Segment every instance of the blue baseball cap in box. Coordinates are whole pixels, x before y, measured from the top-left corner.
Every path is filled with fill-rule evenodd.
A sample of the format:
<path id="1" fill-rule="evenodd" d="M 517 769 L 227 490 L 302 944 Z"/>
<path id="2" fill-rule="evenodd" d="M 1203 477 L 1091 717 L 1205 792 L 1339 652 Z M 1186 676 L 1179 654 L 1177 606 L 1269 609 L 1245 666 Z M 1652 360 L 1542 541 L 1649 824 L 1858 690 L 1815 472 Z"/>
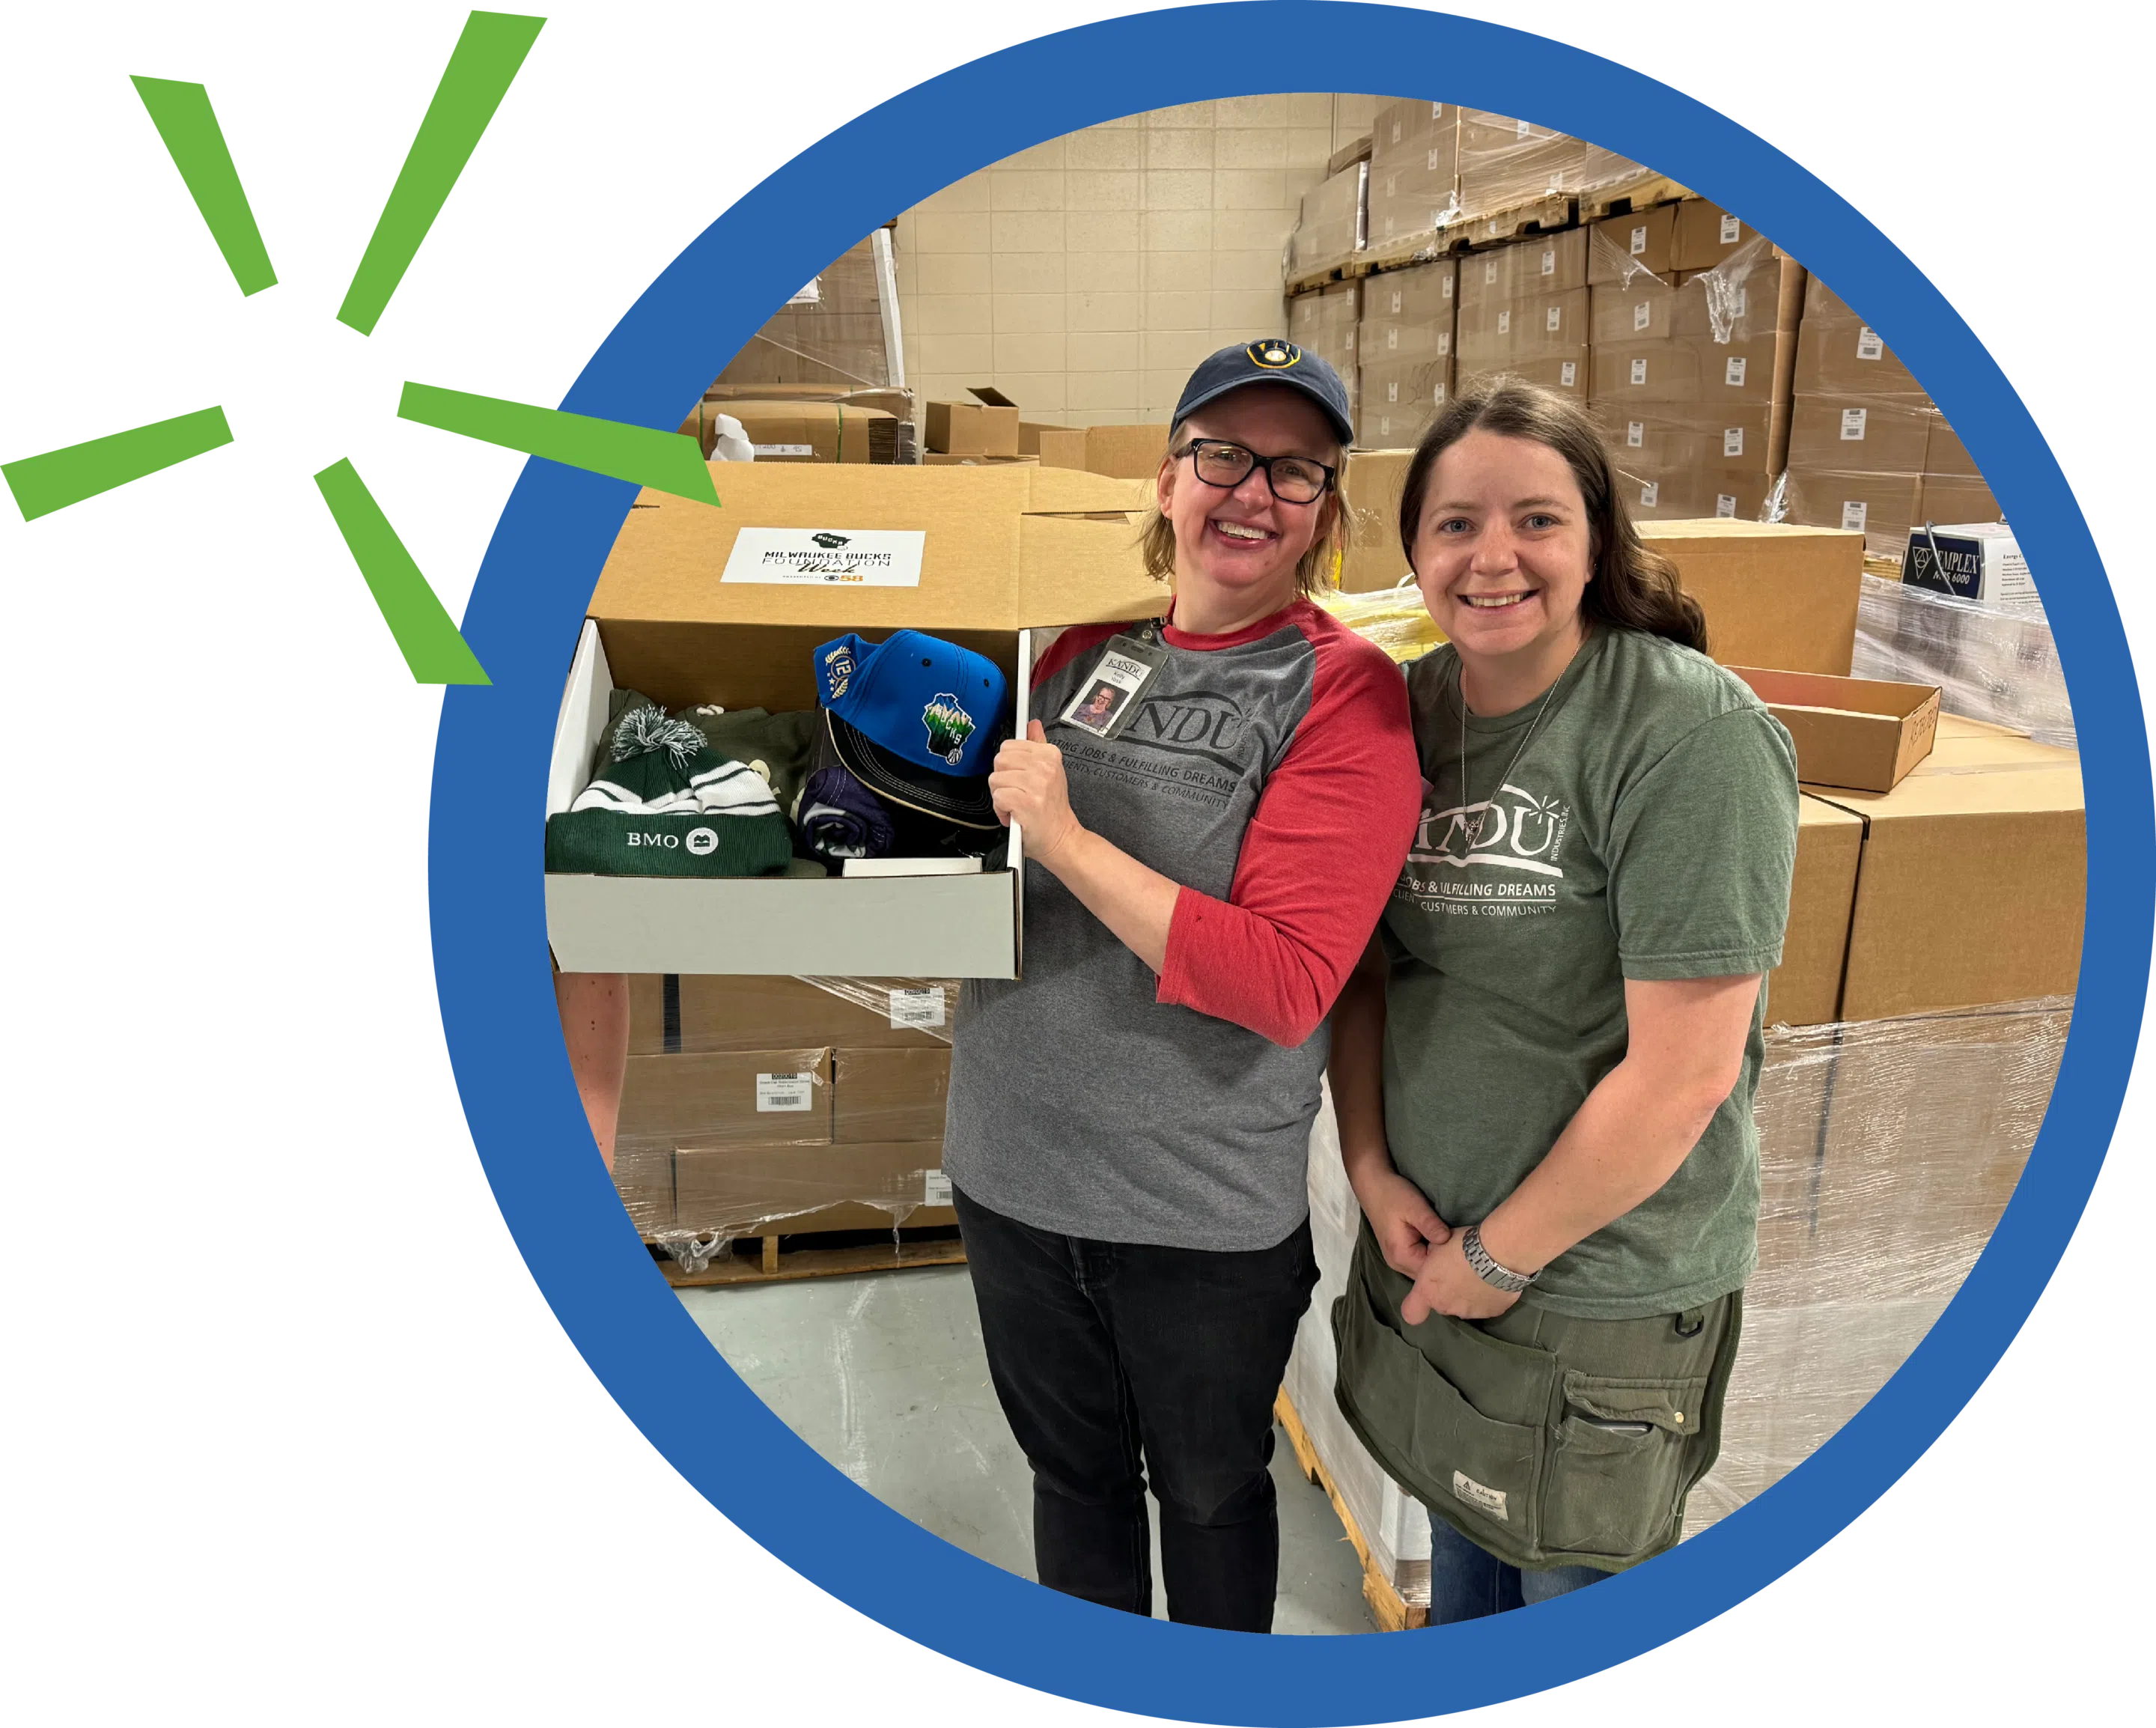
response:
<path id="1" fill-rule="evenodd" d="M 922 632 L 901 629 L 877 644 L 849 633 L 814 650 L 814 669 L 834 745 L 843 764 L 872 790 L 912 807 L 979 826 L 995 820 L 984 778 L 1003 738 L 1007 686 L 1000 667 L 978 652 Z"/>

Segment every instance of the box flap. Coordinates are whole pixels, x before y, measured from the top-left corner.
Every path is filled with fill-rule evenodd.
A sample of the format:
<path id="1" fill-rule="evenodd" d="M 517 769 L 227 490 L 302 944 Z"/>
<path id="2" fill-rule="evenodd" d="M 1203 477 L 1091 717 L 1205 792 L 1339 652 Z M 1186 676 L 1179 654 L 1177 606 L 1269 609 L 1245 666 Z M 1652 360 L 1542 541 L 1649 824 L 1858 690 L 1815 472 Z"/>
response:
<path id="1" fill-rule="evenodd" d="M 1901 720 L 1914 714 L 1939 697 L 1938 687 L 1892 681 L 1868 680 L 1731 665 L 1725 668 L 1743 680 L 1769 707 L 1799 707 L 1835 712 L 1886 716 Z"/>
<path id="2" fill-rule="evenodd" d="M 989 406 L 1015 409 L 1019 406 L 991 385 L 968 387 L 969 393 L 979 401 Z"/>

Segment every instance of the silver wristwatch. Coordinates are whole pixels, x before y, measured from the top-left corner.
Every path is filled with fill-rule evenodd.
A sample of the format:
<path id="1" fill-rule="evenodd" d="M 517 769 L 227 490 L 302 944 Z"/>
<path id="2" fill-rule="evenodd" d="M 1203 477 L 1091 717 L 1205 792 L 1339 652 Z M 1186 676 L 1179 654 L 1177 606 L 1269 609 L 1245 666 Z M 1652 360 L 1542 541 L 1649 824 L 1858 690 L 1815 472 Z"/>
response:
<path id="1" fill-rule="evenodd" d="M 1503 1267 L 1491 1256 L 1482 1242 L 1479 1224 L 1468 1227 L 1463 1234 L 1462 1249 L 1468 1265 L 1482 1281 L 1500 1291 L 1517 1294 L 1533 1283 L 1535 1275 L 1517 1273 Z"/>

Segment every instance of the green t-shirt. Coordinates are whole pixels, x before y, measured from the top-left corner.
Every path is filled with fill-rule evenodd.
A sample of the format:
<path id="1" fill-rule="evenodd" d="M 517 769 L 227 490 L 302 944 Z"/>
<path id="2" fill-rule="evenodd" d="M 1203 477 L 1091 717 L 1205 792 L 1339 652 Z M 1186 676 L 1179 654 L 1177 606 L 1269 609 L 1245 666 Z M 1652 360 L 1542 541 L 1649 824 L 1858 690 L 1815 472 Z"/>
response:
<path id="1" fill-rule="evenodd" d="M 1512 714 L 1466 721 L 1467 792 L 1462 793 L 1458 656 L 1448 645 L 1410 666 L 1407 674 L 1424 786 L 1423 820 L 1381 926 L 1390 959 L 1384 1075 L 1388 1136 L 1396 1164 L 1455 1228 L 1485 1219 L 1540 1162 L 1591 1090 L 1627 1051 L 1625 983 L 1765 973 L 1779 963 L 1795 850 L 1798 803 L 1794 752 L 1788 734 L 1745 685 L 1700 654 L 1645 632 L 1597 630 L 1548 695 Z M 1755 1264 L 1759 1179 L 1753 1102 L 1763 1050 L 1763 981 L 1738 1083 L 1678 1170 L 1658 1193 L 1551 1262 L 1525 1299 L 1564 1314 L 1614 1319 L 1683 1309 L 1743 1286 Z"/>

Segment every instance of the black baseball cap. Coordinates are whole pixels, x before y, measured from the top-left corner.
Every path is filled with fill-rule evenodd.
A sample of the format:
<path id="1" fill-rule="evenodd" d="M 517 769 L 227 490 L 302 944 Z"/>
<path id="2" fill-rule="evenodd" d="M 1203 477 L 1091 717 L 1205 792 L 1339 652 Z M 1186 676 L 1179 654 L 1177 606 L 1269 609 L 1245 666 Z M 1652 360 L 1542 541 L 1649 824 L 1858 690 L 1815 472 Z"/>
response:
<path id="1" fill-rule="evenodd" d="M 1301 391 L 1321 406 L 1343 447 L 1353 444 L 1354 429 L 1348 394 L 1338 374 L 1327 361 L 1282 338 L 1270 338 L 1219 350 L 1199 365 L 1187 383 L 1174 413 L 1170 435 L 1195 411 L 1228 393 L 1253 383 L 1279 383 Z"/>

